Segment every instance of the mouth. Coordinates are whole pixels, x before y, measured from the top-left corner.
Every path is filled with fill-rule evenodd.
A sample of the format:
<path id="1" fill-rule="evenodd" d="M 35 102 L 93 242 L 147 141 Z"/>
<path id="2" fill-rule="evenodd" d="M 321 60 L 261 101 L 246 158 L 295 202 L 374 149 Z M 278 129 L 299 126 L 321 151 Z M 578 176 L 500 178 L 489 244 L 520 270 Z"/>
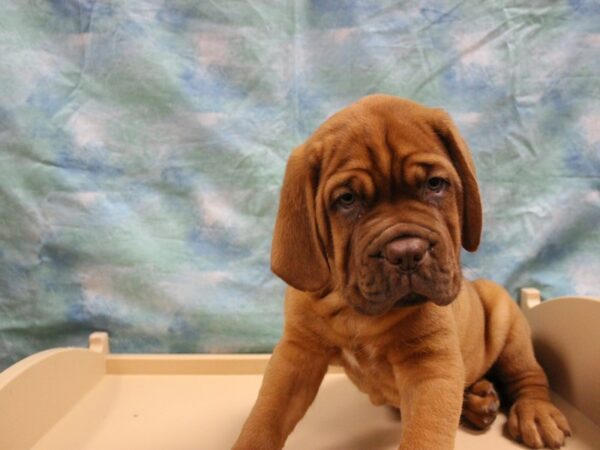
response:
<path id="1" fill-rule="evenodd" d="M 395 302 L 392 308 L 395 309 L 406 307 L 419 305 L 424 303 L 429 299 L 425 296 L 414 292 L 412 292 L 405 295 Z"/>
<path id="2" fill-rule="evenodd" d="M 372 316 L 378 316 L 386 313 L 392 310 L 420 305 L 427 302 L 429 298 L 423 295 L 413 292 L 411 292 L 403 296 L 392 304 L 384 302 L 373 304 L 362 304 L 354 305 L 354 308 L 361 314 Z"/>

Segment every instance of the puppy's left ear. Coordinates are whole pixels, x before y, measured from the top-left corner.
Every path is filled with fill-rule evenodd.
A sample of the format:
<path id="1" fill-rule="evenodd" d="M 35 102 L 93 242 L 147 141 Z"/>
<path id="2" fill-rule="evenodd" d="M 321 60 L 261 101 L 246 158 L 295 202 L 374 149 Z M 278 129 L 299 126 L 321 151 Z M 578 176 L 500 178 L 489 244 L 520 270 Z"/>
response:
<path id="1" fill-rule="evenodd" d="M 480 242 L 482 230 L 482 205 L 476 177 L 475 165 L 468 147 L 450 116 L 444 111 L 440 109 L 434 109 L 435 116 L 434 125 L 435 130 L 444 143 L 463 184 L 463 206 L 462 229 L 462 244 L 465 249 L 471 252 L 477 250 Z"/>

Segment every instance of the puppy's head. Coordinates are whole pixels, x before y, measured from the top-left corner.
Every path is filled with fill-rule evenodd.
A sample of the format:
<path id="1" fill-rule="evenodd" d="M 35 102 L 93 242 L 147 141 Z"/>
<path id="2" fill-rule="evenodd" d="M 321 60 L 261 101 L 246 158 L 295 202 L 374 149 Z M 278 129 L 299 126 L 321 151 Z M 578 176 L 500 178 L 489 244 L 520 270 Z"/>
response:
<path id="1" fill-rule="evenodd" d="M 441 110 L 428 108 L 409 101 L 389 96 L 377 95 L 367 97 L 332 116 L 301 146 L 294 150 L 287 164 L 272 246 L 272 270 L 291 286 L 304 291 L 323 292 L 335 289 L 359 312 L 374 315 L 383 314 L 394 308 L 431 301 L 444 306 L 457 296 L 461 286 L 460 247 L 474 252 L 479 244 L 482 222 L 481 204 L 472 159 L 467 147 L 448 115 Z"/>

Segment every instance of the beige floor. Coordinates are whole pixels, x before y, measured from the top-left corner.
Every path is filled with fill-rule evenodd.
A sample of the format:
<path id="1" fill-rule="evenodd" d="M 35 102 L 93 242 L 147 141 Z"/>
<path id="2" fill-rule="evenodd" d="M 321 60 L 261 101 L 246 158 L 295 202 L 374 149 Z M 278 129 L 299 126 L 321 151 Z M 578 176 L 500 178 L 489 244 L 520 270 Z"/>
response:
<path id="1" fill-rule="evenodd" d="M 125 375 L 107 374 L 35 446 L 35 450 L 211 450 L 229 449 L 254 401 L 262 375 Z M 342 374 L 328 374 L 314 404 L 290 437 L 285 448 L 291 450 L 384 450 L 398 448 L 399 420 L 387 408 L 371 406 L 366 397 L 355 389 Z M 502 431 L 505 419 L 502 415 L 488 432 L 476 433 L 460 429 L 457 440 L 456 449 L 499 450 L 525 448 L 504 437 Z M 600 449 L 600 428 L 572 407 L 562 404 L 573 425 L 574 437 L 569 439 L 566 449 Z"/>

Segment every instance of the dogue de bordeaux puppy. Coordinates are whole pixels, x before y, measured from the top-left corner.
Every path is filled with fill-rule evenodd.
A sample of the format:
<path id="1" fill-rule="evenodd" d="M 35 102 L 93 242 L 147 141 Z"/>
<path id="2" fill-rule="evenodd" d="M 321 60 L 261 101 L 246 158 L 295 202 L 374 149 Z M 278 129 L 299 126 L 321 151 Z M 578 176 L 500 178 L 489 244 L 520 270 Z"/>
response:
<path id="1" fill-rule="evenodd" d="M 305 143 L 293 151 L 286 168 L 272 246 L 272 270 L 288 284 L 285 302 L 285 325 L 283 335 L 271 356 L 257 400 L 233 449 L 281 450 L 289 434 L 308 409 L 330 364 L 342 365 L 350 379 L 376 405 L 391 405 L 401 410 L 400 450 L 452 450 L 460 417 L 483 429 L 495 418 L 499 400 L 492 384 L 484 378 L 490 372 L 502 383 L 511 406 L 507 426 L 510 436 L 533 448 L 560 448 L 571 431 L 565 416 L 550 402 L 547 378 L 535 358 L 527 322 L 504 288 L 488 280 L 467 281 L 461 275 L 460 250 L 476 251 L 482 230 L 482 209 L 472 156 L 456 127 L 446 112 L 391 96 L 373 94 L 331 116 Z"/>

